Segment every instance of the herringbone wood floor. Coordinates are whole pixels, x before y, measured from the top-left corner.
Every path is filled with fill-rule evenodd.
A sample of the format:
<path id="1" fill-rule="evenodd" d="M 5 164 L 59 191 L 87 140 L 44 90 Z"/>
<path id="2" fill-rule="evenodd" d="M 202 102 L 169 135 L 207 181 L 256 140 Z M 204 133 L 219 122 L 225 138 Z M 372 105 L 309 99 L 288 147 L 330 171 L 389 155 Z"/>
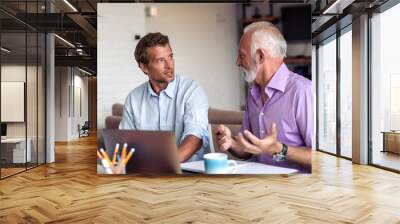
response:
<path id="1" fill-rule="evenodd" d="M 368 166 L 352 165 L 350 161 L 340 159 L 318 152 L 313 155 L 313 175 L 296 175 L 288 177 L 276 176 L 257 176 L 213 177 L 200 176 L 178 177 L 148 177 L 100 176 L 96 175 L 96 146 L 95 137 L 89 137 L 79 141 L 56 145 L 56 163 L 40 167 L 4 180 L 0 181 L 0 223 L 173 223 L 343 223 L 400 223 L 400 175 Z"/>

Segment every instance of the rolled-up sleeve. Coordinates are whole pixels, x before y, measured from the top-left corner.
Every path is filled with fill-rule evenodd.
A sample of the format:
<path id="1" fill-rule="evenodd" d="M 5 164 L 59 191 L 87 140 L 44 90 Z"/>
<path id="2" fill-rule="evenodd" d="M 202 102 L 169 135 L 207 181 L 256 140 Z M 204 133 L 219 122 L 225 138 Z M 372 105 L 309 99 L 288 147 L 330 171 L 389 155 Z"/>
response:
<path id="1" fill-rule="evenodd" d="M 314 132 L 314 98 L 311 84 L 306 87 L 306 88 L 301 90 L 298 94 L 296 114 L 296 122 L 299 129 L 299 131 L 304 142 L 306 147 L 312 147 L 312 139 Z"/>
<path id="2" fill-rule="evenodd" d="M 119 129 L 123 129 L 134 130 L 136 129 L 134 121 L 133 110 L 131 96 L 129 94 L 125 101 L 125 103 L 123 109 L 122 119 L 119 125 Z"/>
<path id="3" fill-rule="evenodd" d="M 184 128 L 182 137 L 180 140 L 180 144 L 188 135 L 192 135 L 202 140 L 202 148 L 209 148 L 209 135 L 207 130 L 208 126 L 208 109 L 209 107 L 206 93 L 200 86 L 196 86 L 196 87 L 191 94 L 186 102 L 185 108 L 184 119 Z"/>

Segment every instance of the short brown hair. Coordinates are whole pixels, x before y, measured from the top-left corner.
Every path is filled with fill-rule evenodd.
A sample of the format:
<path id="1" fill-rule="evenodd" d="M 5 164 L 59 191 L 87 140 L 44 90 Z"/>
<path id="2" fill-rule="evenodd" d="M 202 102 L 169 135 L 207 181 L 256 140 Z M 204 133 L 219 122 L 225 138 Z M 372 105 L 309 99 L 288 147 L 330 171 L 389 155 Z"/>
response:
<path id="1" fill-rule="evenodd" d="M 155 32 L 157 33 L 149 33 L 143 37 L 141 38 L 136 47 L 134 52 L 135 58 L 135 59 L 139 65 L 141 63 L 145 64 L 149 64 L 149 60 L 147 52 L 147 48 L 153 47 L 156 46 L 164 46 L 168 44 L 169 46 L 169 40 L 168 36 L 164 35 L 159 32 Z"/>

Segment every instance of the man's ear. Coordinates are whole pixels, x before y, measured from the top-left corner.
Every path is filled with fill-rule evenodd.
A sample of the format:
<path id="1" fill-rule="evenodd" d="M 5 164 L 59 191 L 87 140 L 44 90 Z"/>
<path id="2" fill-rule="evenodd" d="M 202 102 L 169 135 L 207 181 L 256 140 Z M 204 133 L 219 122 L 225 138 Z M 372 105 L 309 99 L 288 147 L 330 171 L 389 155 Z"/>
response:
<path id="1" fill-rule="evenodd" d="M 140 62 L 139 65 L 140 69 L 147 75 L 148 73 L 148 69 L 146 64 Z"/>
<path id="2" fill-rule="evenodd" d="M 265 50 L 263 49 L 257 49 L 256 54 L 257 63 L 261 64 L 264 63 L 265 60 L 267 55 L 266 54 Z"/>

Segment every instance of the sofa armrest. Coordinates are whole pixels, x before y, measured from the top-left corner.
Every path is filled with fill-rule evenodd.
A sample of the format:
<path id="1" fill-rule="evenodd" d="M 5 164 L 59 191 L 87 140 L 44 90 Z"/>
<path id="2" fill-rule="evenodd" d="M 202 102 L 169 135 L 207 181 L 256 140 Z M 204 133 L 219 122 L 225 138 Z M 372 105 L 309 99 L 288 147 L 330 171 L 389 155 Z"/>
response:
<path id="1" fill-rule="evenodd" d="M 105 128 L 108 129 L 119 129 L 119 125 L 122 119 L 122 117 L 118 116 L 108 116 L 107 118 L 106 116 L 105 123 Z"/>

